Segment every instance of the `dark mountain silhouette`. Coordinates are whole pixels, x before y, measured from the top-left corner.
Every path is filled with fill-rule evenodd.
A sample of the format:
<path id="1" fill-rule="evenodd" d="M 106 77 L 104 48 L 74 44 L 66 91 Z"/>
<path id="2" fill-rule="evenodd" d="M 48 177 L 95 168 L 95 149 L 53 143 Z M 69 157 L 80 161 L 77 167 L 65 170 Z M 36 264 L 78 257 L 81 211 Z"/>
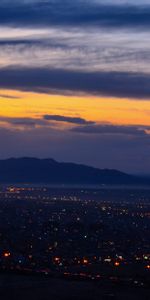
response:
<path id="1" fill-rule="evenodd" d="M 99 169 L 83 165 L 71 163 L 60 163 L 52 159 L 23 158 L 12 158 L 4 160 L 0 160 L 0 183 L 35 183 L 58 184 L 128 184 L 147 183 L 149 180 L 130 175 L 116 170 L 104 169 Z"/>

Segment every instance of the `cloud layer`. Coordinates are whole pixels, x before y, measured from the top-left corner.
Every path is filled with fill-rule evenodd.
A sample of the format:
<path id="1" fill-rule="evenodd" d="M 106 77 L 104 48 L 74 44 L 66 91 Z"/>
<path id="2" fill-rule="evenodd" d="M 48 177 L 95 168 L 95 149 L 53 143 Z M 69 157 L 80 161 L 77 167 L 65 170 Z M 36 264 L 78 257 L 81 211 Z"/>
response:
<path id="1" fill-rule="evenodd" d="M 94 1 L 90 0 L 88 1 L 78 0 L 74 1 L 70 0 L 64 0 L 63 2 L 60 0 L 50 0 L 46 1 L 13 1 L 13 5 L 11 1 L 2 1 L 0 5 L 0 23 L 5 24 L 29 26 L 50 26 L 48 25 L 57 26 L 92 26 L 115 27 L 121 26 L 124 27 L 135 27 L 150 26 L 150 8 L 147 2 L 143 2 L 143 7 L 142 5 L 138 6 L 136 1 L 132 1 L 131 5 L 121 5 L 119 1 L 119 3 L 110 1 L 109 4 L 104 4 L 104 1 Z"/>
<path id="2" fill-rule="evenodd" d="M 129 73 L 113 72 L 94 72 L 92 73 L 63 70 L 58 70 L 39 68 L 23 68 L 25 69 L 17 68 L 6 68 L 0 70 L 0 87 L 5 89 L 9 88 L 11 89 L 31 91 L 44 93 L 71 94 L 79 93 L 101 95 L 119 97 L 131 98 L 135 98 L 142 99 L 140 98 L 150 99 L 150 75 L 148 74 Z"/>
<path id="3" fill-rule="evenodd" d="M 87 124 L 86 125 L 92 124 L 95 122 L 85 120 L 85 119 L 78 117 L 63 116 L 59 115 L 44 115 L 44 120 L 50 121 L 63 122 L 71 123 L 76 124 L 83 125 Z"/>
<path id="4" fill-rule="evenodd" d="M 68 0 L 26 1 L 10 1 L 3 0 L 0 4 L 0 72 L 3 79 L 0 84 L 2 88 L 24 88 L 28 90 L 32 89 L 31 85 L 36 88 L 47 90 L 55 89 L 57 93 L 72 91 L 76 93 L 81 92 L 95 93 L 100 95 L 104 95 L 120 97 L 136 97 L 149 99 L 150 86 L 149 82 L 150 46 L 150 35 L 149 31 L 150 19 L 150 6 L 147 1 L 106 1 L 78 0 L 76 1 Z M 139 86 L 138 82 L 142 83 L 143 88 Z M 37 80 L 35 80 L 35 74 L 37 74 Z M 54 82 L 58 76 L 58 82 Z M 15 81 L 15 77 L 18 83 L 18 87 Z M 19 79 L 17 78 L 17 71 Z"/>

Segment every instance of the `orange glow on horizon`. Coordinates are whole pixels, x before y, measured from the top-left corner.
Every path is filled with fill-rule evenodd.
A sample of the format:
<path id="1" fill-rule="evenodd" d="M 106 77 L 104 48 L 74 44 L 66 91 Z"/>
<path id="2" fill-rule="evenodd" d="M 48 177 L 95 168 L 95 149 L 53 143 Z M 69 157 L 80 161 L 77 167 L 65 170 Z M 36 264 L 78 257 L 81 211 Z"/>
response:
<path id="1" fill-rule="evenodd" d="M 42 94 L 27 92 L 11 91 L 1 90 L 0 102 L 1 110 L 0 115 L 1 119 L 0 121 L 1 125 L 7 121 L 2 118 L 26 118 L 41 119 L 45 114 L 60 115 L 74 117 L 78 117 L 83 118 L 89 121 L 93 121 L 99 123 L 109 123 L 117 125 L 141 125 L 150 126 L 150 102 L 142 100 L 136 100 L 120 99 L 103 97 L 85 96 L 66 96 L 52 95 Z M 3 99 L 6 94 L 7 98 Z M 61 126 L 63 125 L 61 121 Z"/>

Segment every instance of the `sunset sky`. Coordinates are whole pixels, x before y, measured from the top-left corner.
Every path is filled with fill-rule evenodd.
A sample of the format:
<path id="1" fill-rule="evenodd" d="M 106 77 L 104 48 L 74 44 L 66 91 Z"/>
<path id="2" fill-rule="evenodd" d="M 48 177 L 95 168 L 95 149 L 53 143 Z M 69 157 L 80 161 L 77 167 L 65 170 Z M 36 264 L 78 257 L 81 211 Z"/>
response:
<path id="1" fill-rule="evenodd" d="M 0 142 L 0 158 L 29 156 L 44 158 L 53 158 L 60 161 L 81 163 L 101 168 L 113 168 L 132 173 L 150 173 L 150 0 L 140 0 L 26 0 L 0 0 Z"/>

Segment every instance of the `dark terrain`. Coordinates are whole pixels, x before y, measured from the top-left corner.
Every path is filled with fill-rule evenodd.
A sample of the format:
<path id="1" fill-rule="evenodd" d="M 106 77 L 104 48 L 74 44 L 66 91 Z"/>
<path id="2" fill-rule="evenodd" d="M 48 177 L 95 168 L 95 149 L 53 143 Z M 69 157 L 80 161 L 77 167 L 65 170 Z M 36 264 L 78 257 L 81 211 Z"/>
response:
<path id="1" fill-rule="evenodd" d="M 56 279 L 47 278 L 27 277 L 23 276 L 9 275 L 0 275 L 0 299 L 5 300 L 17 300 L 19 299 L 24 300 L 28 299 L 29 300 L 112 300 L 145 300 L 149 300 L 149 289 L 138 288 L 122 286 L 118 286 L 110 284 L 108 285 L 97 283 L 88 282 L 68 281 Z"/>
<path id="2" fill-rule="evenodd" d="M 150 184 L 150 180 L 142 177 L 134 176 L 121 172 L 117 170 L 105 169 L 99 169 L 92 167 L 71 163 L 61 163 L 51 159 L 24 158 L 17 159 L 13 158 L 5 160 L 0 160 L 0 183 L 37 183 L 60 184 L 118 184 Z"/>

